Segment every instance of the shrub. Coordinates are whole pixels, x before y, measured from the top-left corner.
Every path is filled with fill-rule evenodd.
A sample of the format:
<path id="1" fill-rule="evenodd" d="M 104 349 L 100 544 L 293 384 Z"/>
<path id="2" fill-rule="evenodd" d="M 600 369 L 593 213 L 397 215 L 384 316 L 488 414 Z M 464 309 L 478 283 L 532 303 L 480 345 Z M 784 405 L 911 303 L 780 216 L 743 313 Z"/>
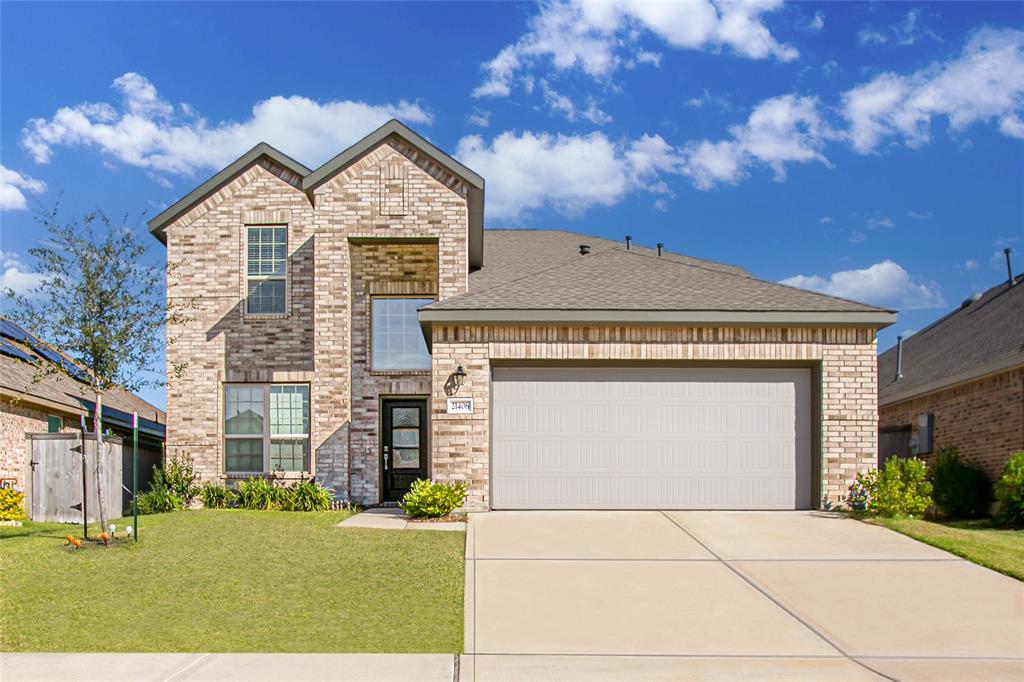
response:
<path id="1" fill-rule="evenodd" d="M 956 446 L 947 446 L 939 450 L 937 459 L 929 475 L 933 488 L 933 497 L 936 507 L 944 516 L 952 518 L 968 518 L 985 513 L 991 500 L 992 486 L 984 472 L 962 459 Z"/>
<path id="2" fill-rule="evenodd" d="M 262 477 L 251 477 L 235 484 L 234 493 L 238 506 L 244 509 L 257 510 L 273 510 L 280 509 L 285 494 L 282 489 Z"/>
<path id="3" fill-rule="evenodd" d="M 428 517 L 433 518 L 445 516 L 461 506 L 465 498 L 467 487 L 464 482 L 450 483 L 433 482 L 429 480 L 419 479 L 414 481 L 409 491 L 403 498 L 400 504 L 401 508 L 409 515 L 415 517 Z"/>
<path id="4" fill-rule="evenodd" d="M 201 495 L 202 503 L 205 508 L 216 509 L 222 509 L 230 507 L 235 503 L 235 493 L 225 485 L 219 484 L 209 483 L 201 488 Z"/>
<path id="5" fill-rule="evenodd" d="M 154 467 L 154 476 L 150 486 L 150 490 L 137 496 L 136 502 L 139 515 L 163 513 L 179 510 L 185 508 L 185 502 L 174 493 L 166 483 L 161 469 Z"/>
<path id="6" fill-rule="evenodd" d="M 281 509 L 285 511 L 326 511 L 330 509 L 333 496 L 333 491 L 311 480 L 302 480 L 286 488 L 279 488 Z"/>
<path id="7" fill-rule="evenodd" d="M 17 521 L 25 519 L 24 502 L 25 498 L 24 493 L 10 488 L 0 488 L 0 520 L 7 521 Z"/>
<path id="8" fill-rule="evenodd" d="M 186 454 L 179 457 L 175 456 L 166 460 L 163 467 L 163 476 L 166 486 L 175 496 L 182 500 L 185 506 L 190 505 L 200 492 L 200 486 L 198 482 L 200 476 L 196 473 L 191 458 Z"/>
<path id="9" fill-rule="evenodd" d="M 877 488 L 879 471 L 876 468 L 871 470 L 857 474 L 855 481 L 850 486 L 848 495 L 845 502 L 852 511 L 863 512 L 868 512 L 874 494 Z"/>
<path id="10" fill-rule="evenodd" d="M 927 479 L 927 467 L 923 461 L 915 458 L 892 458 L 886 461 L 885 468 L 879 473 L 875 490 L 871 496 L 868 511 L 886 517 L 908 516 L 919 517 L 932 505 L 931 493 L 932 485 Z"/>
<path id="11" fill-rule="evenodd" d="M 997 520 L 1001 525 L 1014 526 L 1024 525 L 1024 450 L 1015 452 L 1011 455 L 1002 475 L 995 485 L 995 497 L 1000 503 L 1000 507 Z"/>

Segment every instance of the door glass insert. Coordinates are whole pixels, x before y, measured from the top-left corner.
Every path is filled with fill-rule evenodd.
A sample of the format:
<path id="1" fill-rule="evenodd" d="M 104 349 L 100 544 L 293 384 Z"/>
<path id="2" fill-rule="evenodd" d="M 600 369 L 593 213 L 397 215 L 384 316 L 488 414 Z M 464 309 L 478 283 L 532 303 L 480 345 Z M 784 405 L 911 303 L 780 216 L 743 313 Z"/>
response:
<path id="1" fill-rule="evenodd" d="M 419 409 L 414 407 L 397 407 L 392 409 L 392 424 L 396 427 L 419 427 Z"/>
<path id="2" fill-rule="evenodd" d="M 415 428 L 411 429 L 407 428 L 396 428 L 392 430 L 392 445 L 395 447 L 419 447 L 419 429 Z"/>
<path id="3" fill-rule="evenodd" d="M 420 460 L 419 448 L 394 448 L 394 461 L 393 466 L 396 468 L 418 468 Z"/>

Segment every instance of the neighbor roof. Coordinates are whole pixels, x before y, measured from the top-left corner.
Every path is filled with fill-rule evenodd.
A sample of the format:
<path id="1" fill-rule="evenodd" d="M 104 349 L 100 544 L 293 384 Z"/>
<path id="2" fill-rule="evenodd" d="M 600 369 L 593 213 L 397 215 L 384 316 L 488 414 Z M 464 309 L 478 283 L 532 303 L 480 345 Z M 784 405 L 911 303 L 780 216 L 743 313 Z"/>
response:
<path id="1" fill-rule="evenodd" d="M 451 321 L 534 321 L 748 323 L 811 324 L 859 324 L 883 327 L 895 321 L 895 312 L 755 278 L 740 269 L 676 254 L 658 257 L 654 251 L 643 248 L 626 249 L 624 245 L 582 235 L 553 238 L 551 233 L 525 231 L 520 235 L 502 234 L 492 243 L 491 231 L 486 231 L 488 262 L 480 272 L 470 276 L 469 292 L 420 308 L 420 322 Z M 501 255 L 504 248 L 525 251 L 559 248 L 568 256 L 539 256 L 537 265 L 531 267 L 522 255 Z M 601 245 L 586 256 L 579 253 L 578 244 Z M 499 274 L 486 274 L 492 262 L 499 263 Z"/>
<path id="2" fill-rule="evenodd" d="M 21 401 L 53 410 L 80 414 L 84 411 L 91 415 L 94 408 L 94 401 L 88 385 L 60 373 L 42 374 L 39 368 L 52 362 L 31 346 L 11 338 L 3 338 L 4 342 L 32 359 L 28 361 L 11 356 L 5 352 L 0 354 L 0 393 L 8 400 Z M 131 428 L 131 412 L 137 412 L 140 417 L 140 429 L 163 438 L 167 416 L 164 412 L 141 398 L 119 387 L 114 387 L 104 394 L 103 420 L 127 428 Z M 39 381 L 35 380 L 36 374 L 40 374 Z M 15 324 L 1 318 L 7 324 Z"/>
<path id="3" fill-rule="evenodd" d="M 479 175 L 453 158 L 399 121 L 393 119 L 337 155 L 315 170 L 311 170 L 268 144 L 260 143 L 177 202 L 148 222 L 150 232 L 166 245 L 166 226 L 216 192 L 262 157 L 266 157 L 296 174 L 301 180 L 301 191 L 311 192 L 391 135 L 398 136 L 467 184 L 470 189 L 467 199 L 469 218 L 469 255 L 471 267 L 478 267 L 482 261 L 483 246 L 482 233 L 483 227 L 484 179 Z"/>
<path id="4" fill-rule="evenodd" d="M 896 379 L 897 350 L 894 346 L 878 357 L 879 402 L 883 405 L 897 402 L 997 372 L 1024 365 L 1024 275 L 1018 275 L 1012 288 L 1005 282 L 988 290 L 979 296 L 967 299 L 960 307 L 903 341 L 901 369 L 903 377 Z"/>

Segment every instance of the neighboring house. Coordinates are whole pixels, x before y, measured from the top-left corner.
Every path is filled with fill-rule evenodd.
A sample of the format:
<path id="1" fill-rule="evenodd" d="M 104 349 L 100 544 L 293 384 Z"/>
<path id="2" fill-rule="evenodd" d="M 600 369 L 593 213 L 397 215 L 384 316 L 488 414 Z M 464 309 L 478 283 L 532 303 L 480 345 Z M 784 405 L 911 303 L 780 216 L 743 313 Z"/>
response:
<path id="1" fill-rule="evenodd" d="M 31 444 L 26 434 L 79 432 L 82 415 L 87 416 L 87 429 L 91 430 L 95 403 L 88 384 L 62 374 L 46 373 L 48 364 L 61 363 L 73 372 L 81 372 L 74 364 L 63 358 L 43 342 L 12 321 L 0 316 L 0 479 L 30 493 L 31 474 Z M 140 439 L 140 480 L 144 484 L 150 480 L 150 471 L 153 464 L 159 464 L 163 448 L 166 418 L 164 412 L 140 398 L 120 388 L 114 388 L 104 395 L 103 420 L 105 427 L 130 445 L 132 436 L 132 412 L 139 413 Z M 130 446 L 124 451 L 130 454 Z"/>
<path id="2" fill-rule="evenodd" d="M 994 480 L 1002 473 L 1010 453 L 1024 448 L 1024 276 L 1018 275 L 1013 286 L 1007 281 L 963 302 L 961 307 L 903 341 L 901 350 L 894 346 L 879 357 L 878 393 L 880 416 L 880 457 L 916 454 L 929 461 L 940 447 L 955 444 L 966 459 L 978 465 Z"/>
<path id="3" fill-rule="evenodd" d="M 756 279 L 738 267 L 561 231 L 483 230 L 484 179 L 400 123 L 393 120 L 314 171 L 263 143 L 149 222 L 178 272 L 167 288 L 169 299 L 199 303 L 192 323 L 169 330 L 168 365 L 189 364 L 183 378 L 171 380 L 168 392 L 168 451 L 190 453 L 206 478 L 235 479 L 251 475 L 316 476 L 343 498 L 363 504 L 396 501 L 417 477 L 468 482 L 467 508 L 809 508 L 842 498 L 857 471 L 876 465 L 876 331 L 896 320 L 893 312 Z"/>

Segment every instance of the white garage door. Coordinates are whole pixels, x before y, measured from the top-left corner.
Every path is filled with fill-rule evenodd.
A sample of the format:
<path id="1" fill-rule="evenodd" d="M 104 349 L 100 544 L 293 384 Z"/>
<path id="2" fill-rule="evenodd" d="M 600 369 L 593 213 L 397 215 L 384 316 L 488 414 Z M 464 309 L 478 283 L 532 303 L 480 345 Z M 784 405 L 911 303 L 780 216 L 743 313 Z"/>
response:
<path id="1" fill-rule="evenodd" d="M 683 368 L 547 368 L 495 368 L 492 387 L 492 508 L 499 509 L 787 509 L 811 508 L 811 397 L 809 369 Z"/>

